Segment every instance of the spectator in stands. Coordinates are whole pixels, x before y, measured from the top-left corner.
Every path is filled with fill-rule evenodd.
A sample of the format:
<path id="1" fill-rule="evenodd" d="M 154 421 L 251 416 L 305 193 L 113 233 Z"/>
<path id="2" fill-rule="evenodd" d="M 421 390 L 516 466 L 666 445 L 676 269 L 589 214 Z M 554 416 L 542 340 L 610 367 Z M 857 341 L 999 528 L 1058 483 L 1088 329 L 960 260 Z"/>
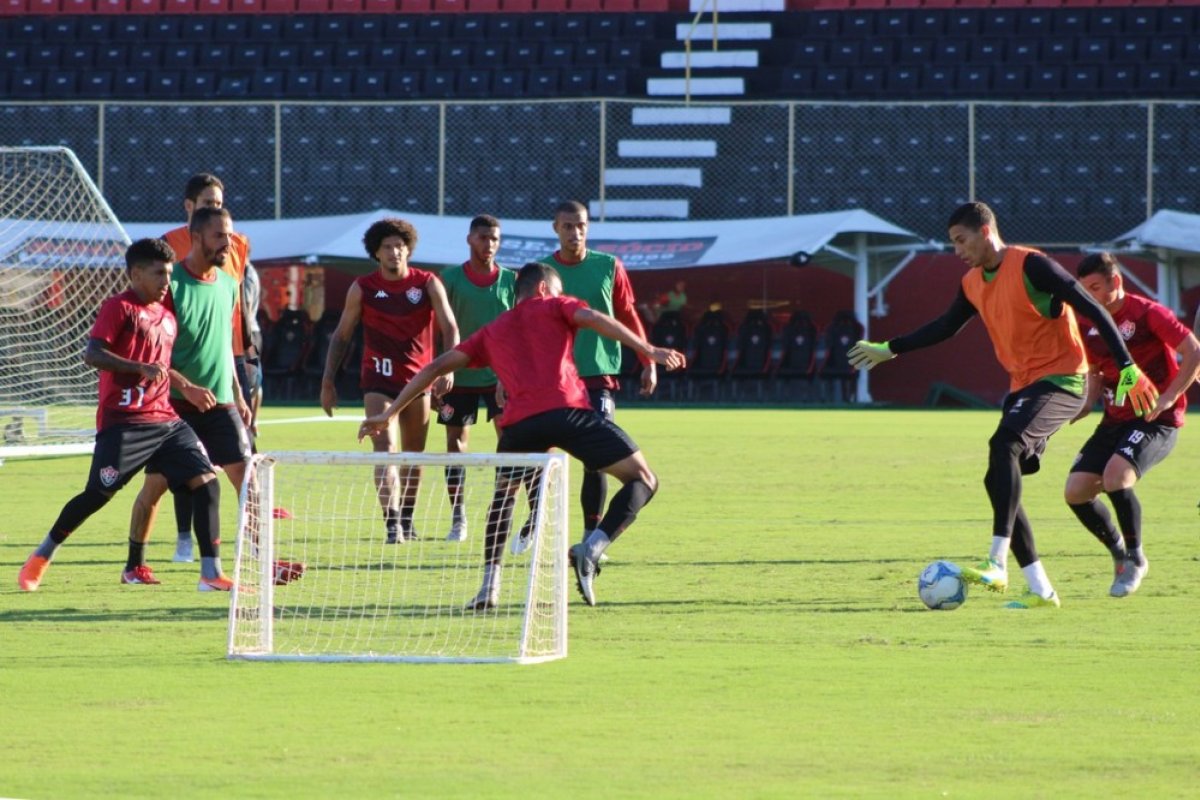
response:
<path id="1" fill-rule="evenodd" d="M 339 321 L 329 345 L 320 390 L 320 403 L 327 416 L 337 407 L 336 377 L 360 321 L 364 327 L 361 378 L 366 415 L 378 415 L 433 357 L 435 321 L 445 349 L 453 348 L 459 341 L 457 325 L 441 281 L 433 273 L 411 267 L 408 263 L 418 239 L 417 229 L 404 219 L 390 218 L 372 223 L 362 241 L 369 256 L 379 264 L 377 270 L 352 282 Z M 419 538 L 412 521 L 420 477 L 420 468 L 377 468 L 375 472 L 379 502 L 384 516 L 387 540 L 391 545 Z M 371 435 L 374 452 L 396 452 L 397 439 L 405 452 L 424 452 L 431 406 L 429 392 L 423 392 L 420 398 L 383 429 Z M 441 398 L 453 388 L 453 376 L 445 376 L 432 386 L 434 394 Z"/>
<path id="2" fill-rule="evenodd" d="M 848 354 L 853 367 L 867 370 L 900 354 L 945 341 L 978 315 L 985 325 L 1002 366 L 1009 372 L 1011 391 L 1005 401 L 999 426 L 989 441 L 989 462 L 984 482 L 993 512 L 993 536 L 989 557 L 977 567 L 963 567 L 964 579 L 1001 593 L 1008 587 L 1007 557 L 1010 546 L 1029 585 L 1029 592 L 1008 606 L 1016 608 L 1056 608 L 1061 603 L 1036 552 L 1032 529 L 1021 503 L 1021 475 L 1037 472 L 1048 439 L 1083 409 L 1088 361 L 1075 316 L 1076 312 L 1091 321 L 1114 358 L 1119 372 L 1115 398 L 1119 405 L 1129 398 L 1138 417 L 1153 410 L 1158 392 L 1134 362 L 1112 318 L 1065 269 L 1037 250 L 1003 243 L 993 210 L 980 201 L 960 205 L 948 219 L 948 232 L 956 253 L 968 266 L 955 300 L 944 314 L 914 332 L 882 343 L 859 341 Z"/>
<path id="3" fill-rule="evenodd" d="M 190 224 L 196 210 L 207 208 L 220 209 L 224 207 L 224 184 L 218 177 L 209 173 L 197 173 L 189 178 L 185 186 L 183 205 L 187 223 L 166 233 L 163 238 L 182 259 L 192 250 Z M 234 310 L 232 318 L 234 366 L 245 403 L 251 404 L 251 384 L 246 369 L 246 354 L 249 337 L 246 318 L 242 311 L 240 299 Z M 192 521 L 190 515 L 190 500 L 184 492 L 173 492 L 177 533 L 176 548 L 173 560 L 177 562 L 193 562 Z M 233 232 L 230 248 L 220 269 L 233 278 L 240 291 L 249 262 L 250 243 L 247 237 Z"/>
<path id="4" fill-rule="evenodd" d="M 564 293 L 585 301 L 592 309 L 614 317 L 641 338 L 645 339 L 645 329 L 637 312 L 634 293 L 622 262 L 615 256 L 587 248 L 589 217 L 587 207 L 578 201 L 565 201 L 556 208 L 553 227 L 559 241 L 559 250 L 541 260 L 556 269 L 561 278 Z M 575 341 L 575 360 L 594 409 L 607 419 L 613 420 L 622 358 L 620 343 L 603 337 L 591 330 L 580 330 Z M 607 481 L 603 472 L 587 469 L 585 464 L 580 496 L 584 522 L 584 540 L 599 522 L 607 495 Z M 641 393 L 648 396 L 657 386 L 656 363 L 643 355 L 638 356 L 642 364 Z"/>
<path id="5" fill-rule="evenodd" d="M 1160 393 L 1157 402 L 1143 418 L 1138 418 L 1134 410 L 1114 403 L 1120 372 L 1110 353 L 1100 345 L 1095 326 L 1083 325 L 1084 339 L 1090 362 L 1087 402 L 1076 420 L 1084 417 L 1098 398 L 1103 395 L 1104 414 L 1097 428 L 1081 449 L 1069 473 L 1064 492 L 1066 501 L 1083 525 L 1108 549 L 1114 561 L 1114 578 L 1109 594 L 1119 598 L 1135 593 L 1149 569 L 1142 547 L 1141 506 L 1133 488 L 1149 469 L 1167 457 L 1175 445 L 1179 428 L 1184 424 L 1187 405 L 1186 390 L 1200 374 L 1200 342 L 1166 307 L 1145 298 L 1125 293 L 1119 263 L 1110 253 L 1099 253 L 1086 256 L 1077 267 L 1078 279 L 1092 297 L 1106 308 L 1126 338 L 1126 345 Z M 1116 514 L 1120 533 L 1106 508 L 1097 498 L 1102 491 L 1107 495 Z"/>

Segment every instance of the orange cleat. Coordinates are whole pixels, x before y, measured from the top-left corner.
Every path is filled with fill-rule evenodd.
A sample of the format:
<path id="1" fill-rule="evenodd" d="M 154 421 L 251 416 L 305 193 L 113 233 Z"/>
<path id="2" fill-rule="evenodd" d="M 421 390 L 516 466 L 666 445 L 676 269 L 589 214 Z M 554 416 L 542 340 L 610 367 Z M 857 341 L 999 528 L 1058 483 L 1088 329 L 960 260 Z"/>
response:
<path id="1" fill-rule="evenodd" d="M 198 591 L 202 592 L 219 591 L 230 591 L 234 585 L 233 581 L 224 576 L 214 578 L 209 578 L 201 577 L 198 584 Z"/>
<path id="2" fill-rule="evenodd" d="M 303 562 L 297 562 L 278 560 L 274 562 L 274 585 L 284 585 L 301 578 L 305 571 L 306 567 Z"/>
<path id="3" fill-rule="evenodd" d="M 37 590 L 49 564 L 49 559 L 39 556 L 35 553 L 30 556 L 19 572 L 18 583 L 20 590 L 29 592 Z"/>
<path id="4" fill-rule="evenodd" d="M 162 583 L 154 575 L 152 569 L 148 566 L 143 564 L 136 567 L 132 570 L 124 571 L 121 577 L 121 584 L 130 584 L 158 585 Z"/>

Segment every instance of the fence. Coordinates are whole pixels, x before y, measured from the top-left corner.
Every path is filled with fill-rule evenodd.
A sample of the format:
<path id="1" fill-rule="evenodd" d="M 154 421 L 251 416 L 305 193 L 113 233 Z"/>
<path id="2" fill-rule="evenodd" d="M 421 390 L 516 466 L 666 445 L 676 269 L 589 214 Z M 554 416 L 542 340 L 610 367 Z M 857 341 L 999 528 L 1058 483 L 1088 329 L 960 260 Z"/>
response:
<path id="1" fill-rule="evenodd" d="M 159 221 L 181 218 L 181 187 L 194 171 L 213 171 L 225 179 L 227 205 L 241 218 L 298 217 L 358 212 L 382 206 L 410 212 L 464 215 L 486 212 L 506 218 L 545 218 L 563 198 L 589 201 L 595 218 L 720 219 L 788 215 L 860 206 L 930 238 L 942 238 L 944 220 L 951 207 L 974 196 L 992 203 L 1009 238 L 1048 245 L 1090 243 L 1119 234 L 1161 207 L 1200 212 L 1200 102 L 1134 101 L 1068 104 L 959 102 L 900 104 L 771 102 L 674 105 L 606 98 L 586 101 L 361 103 L 295 102 L 231 102 L 182 105 L 128 102 L 0 104 L 0 144 L 69 145 L 93 175 L 116 212 L 124 220 Z"/>

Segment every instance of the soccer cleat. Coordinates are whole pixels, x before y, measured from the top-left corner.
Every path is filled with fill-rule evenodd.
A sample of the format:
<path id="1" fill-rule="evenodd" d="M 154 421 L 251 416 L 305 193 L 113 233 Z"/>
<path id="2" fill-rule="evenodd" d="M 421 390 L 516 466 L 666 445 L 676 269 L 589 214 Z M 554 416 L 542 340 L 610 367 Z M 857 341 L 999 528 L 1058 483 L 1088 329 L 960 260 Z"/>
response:
<path id="1" fill-rule="evenodd" d="M 39 556 L 35 553 L 30 556 L 19 572 L 18 583 L 20 590 L 29 592 L 37 590 L 49 564 L 49 559 Z"/>
<path id="2" fill-rule="evenodd" d="M 121 578 L 121 583 L 129 585 L 135 584 L 154 585 L 158 585 L 162 582 L 155 577 L 151 568 L 147 565 L 142 564 L 136 567 L 132 570 L 123 571 Z"/>
<path id="3" fill-rule="evenodd" d="M 297 562 L 278 560 L 274 562 L 274 577 L 273 581 L 276 586 L 284 585 L 301 578 L 305 571 L 306 567 L 303 562 Z"/>
<path id="4" fill-rule="evenodd" d="M 466 519 L 454 519 L 449 532 L 446 537 L 446 541 L 453 542 L 461 542 L 466 541 L 468 537 Z"/>
<path id="5" fill-rule="evenodd" d="M 522 526 L 517 536 L 512 538 L 509 545 L 510 551 L 513 555 L 520 555 L 528 551 L 531 546 L 533 541 L 534 525 L 534 521 L 531 516 Z"/>
<path id="6" fill-rule="evenodd" d="M 478 594 L 470 601 L 466 605 L 464 610 L 474 612 L 479 612 L 493 610 L 499 605 L 499 587 L 491 587 L 485 586 L 480 589 Z"/>
<path id="7" fill-rule="evenodd" d="M 1132 559 L 1126 559 L 1120 562 L 1115 579 L 1110 589 L 1110 597 L 1126 597 L 1136 592 L 1148 571 L 1148 561 L 1143 558 L 1142 563 L 1138 564 Z"/>
<path id="8" fill-rule="evenodd" d="M 190 537 L 186 539 L 179 538 L 177 541 L 175 552 L 172 558 L 172 562 L 183 563 L 190 563 L 194 562 L 193 540 Z"/>
<path id="9" fill-rule="evenodd" d="M 388 530 L 386 538 L 386 544 L 399 544 L 404 542 L 404 538 L 397 529 L 396 531 Z"/>
<path id="10" fill-rule="evenodd" d="M 961 567 L 962 578 L 969 583 L 981 585 L 990 591 L 1002 593 L 1006 591 L 1008 585 L 1006 568 L 990 558 L 975 567 L 965 566 Z"/>
<path id="11" fill-rule="evenodd" d="M 199 581 L 197 589 L 201 592 L 222 591 L 230 591 L 234 585 L 233 581 L 223 575 L 215 578 L 209 578 L 201 577 Z"/>
<path id="12" fill-rule="evenodd" d="M 1006 603 L 1004 607 L 1010 609 L 1056 608 L 1061 607 L 1061 603 L 1057 593 L 1052 591 L 1049 597 L 1043 597 L 1030 591 L 1027 591 L 1017 599 Z"/>
<path id="13" fill-rule="evenodd" d="M 601 571 L 599 564 L 589 557 L 587 547 L 582 544 L 575 544 L 570 550 L 570 555 L 577 582 L 577 587 L 584 601 L 590 606 L 595 606 L 596 602 L 594 590 L 594 581 Z"/>

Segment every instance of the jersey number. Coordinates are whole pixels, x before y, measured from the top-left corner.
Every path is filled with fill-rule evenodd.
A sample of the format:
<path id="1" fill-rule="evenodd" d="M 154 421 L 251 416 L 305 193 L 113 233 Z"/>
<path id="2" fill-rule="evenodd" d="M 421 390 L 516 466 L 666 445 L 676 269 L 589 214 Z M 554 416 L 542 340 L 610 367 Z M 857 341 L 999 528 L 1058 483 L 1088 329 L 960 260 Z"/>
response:
<path id="1" fill-rule="evenodd" d="M 123 390 L 118 405 L 123 407 L 127 406 L 136 408 L 141 406 L 143 402 L 145 393 L 144 387 L 138 386 L 138 387 Z"/>
<path id="2" fill-rule="evenodd" d="M 372 359 L 376 373 L 389 377 L 393 375 L 393 367 L 392 360 L 388 358 L 372 357 Z"/>

